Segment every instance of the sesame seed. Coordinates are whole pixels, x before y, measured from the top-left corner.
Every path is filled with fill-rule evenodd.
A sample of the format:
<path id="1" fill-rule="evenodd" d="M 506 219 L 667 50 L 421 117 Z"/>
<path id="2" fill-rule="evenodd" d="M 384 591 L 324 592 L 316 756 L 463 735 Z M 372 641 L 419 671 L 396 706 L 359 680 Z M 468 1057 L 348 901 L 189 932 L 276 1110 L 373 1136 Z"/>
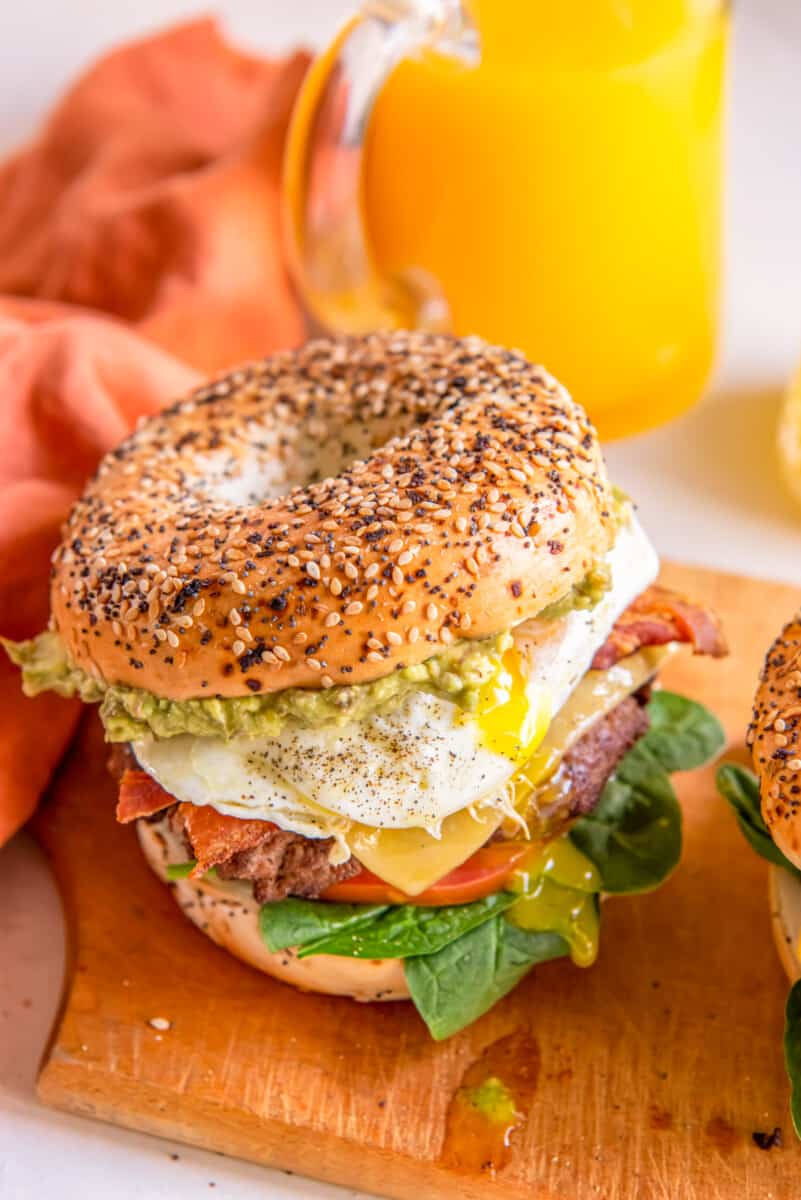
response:
<path id="1" fill-rule="evenodd" d="M 338 613 L 332 611 L 325 617 L 324 625 L 329 628 L 338 625 L 342 619 Z"/>
<path id="2" fill-rule="evenodd" d="M 402 644 L 403 638 L 396 632 L 391 630 L 386 633 L 386 639 L 389 644 L 397 646 Z"/>
<path id="3" fill-rule="evenodd" d="M 344 611 L 346 616 L 355 616 L 362 612 L 363 608 L 363 604 L 359 601 L 351 601 L 346 606 Z"/>
<path id="4" fill-rule="evenodd" d="M 305 660 L 310 669 L 316 672 L 321 671 L 322 665 L 319 660 L 313 657 L 307 657 Z"/>
<path id="5" fill-rule="evenodd" d="M 291 656 L 285 648 L 281 646 L 273 646 L 273 652 L 278 659 L 284 662 L 288 662 L 291 661 Z"/>
<path id="6" fill-rule="evenodd" d="M 433 603 L 429 603 L 426 607 L 425 613 L 427 620 L 432 621 L 436 620 L 438 616 L 438 609 L 437 605 Z"/>
<path id="7" fill-rule="evenodd" d="M 238 639 L 233 642 L 232 649 L 233 654 L 237 657 L 240 657 L 245 652 L 246 646 L 245 641 Z"/>
<path id="8" fill-rule="evenodd" d="M 383 661 L 383 655 L 375 650 L 370 650 L 366 656 L 367 660 L 374 663 Z"/>
<path id="9" fill-rule="evenodd" d="M 306 562 L 306 571 L 311 578 L 315 580 L 319 580 L 321 575 L 320 569 L 316 562 L 312 561 Z"/>

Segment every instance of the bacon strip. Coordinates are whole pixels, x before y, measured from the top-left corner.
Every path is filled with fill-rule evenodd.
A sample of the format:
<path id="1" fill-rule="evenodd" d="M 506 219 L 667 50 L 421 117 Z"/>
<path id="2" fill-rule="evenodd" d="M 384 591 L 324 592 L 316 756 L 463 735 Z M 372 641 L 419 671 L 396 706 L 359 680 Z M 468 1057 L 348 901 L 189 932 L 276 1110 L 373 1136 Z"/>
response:
<path id="1" fill-rule="evenodd" d="M 184 823 L 184 830 L 191 844 L 197 863 L 191 874 L 200 875 L 214 866 L 225 861 L 238 852 L 251 849 L 261 843 L 267 834 L 276 827 L 273 823 L 258 819 L 243 819 L 222 814 L 209 805 L 199 806 L 189 803 L 180 803 L 178 812 Z"/>
<path id="2" fill-rule="evenodd" d="M 639 595 L 617 620 L 608 638 L 593 658 L 592 669 L 606 670 L 618 661 L 645 646 L 655 646 L 675 642 L 691 644 L 695 653 L 719 657 L 726 655 L 728 650 L 718 618 L 711 610 L 695 605 L 678 594 L 655 584 Z"/>
<path id="3" fill-rule="evenodd" d="M 269 832 L 277 828 L 273 823 L 263 820 L 235 818 L 221 813 L 209 805 L 198 806 L 190 803 L 179 803 L 178 812 L 197 863 L 191 874 L 200 875 L 240 851 L 251 849 L 260 844 Z M 155 814 L 175 804 L 177 800 L 144 771 L 127 769 L 122 776 L 116 813 L 118 822 L 125 823 Z"/>
<path id="4" fill-rule="evenodd" d="M 116 814 L 117 820 L 121 823 L 127 823 L 140 818 L 150 816 L 175 803 L 175 799 L 167 792 L 146 772 L 133 769 L 125 769 L 121 779 Z"/>

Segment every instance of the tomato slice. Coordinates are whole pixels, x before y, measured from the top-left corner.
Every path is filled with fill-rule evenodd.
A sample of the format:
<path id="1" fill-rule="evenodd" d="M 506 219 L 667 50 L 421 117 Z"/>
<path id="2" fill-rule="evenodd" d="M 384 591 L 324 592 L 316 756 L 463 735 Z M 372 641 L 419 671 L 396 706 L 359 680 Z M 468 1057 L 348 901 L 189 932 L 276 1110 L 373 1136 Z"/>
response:
<path id="1" fill-rule="evenodd" d="M 493 843 L 481 848 L 462 864 L 417 896 L 409 896 L 364 869 L 357 875 L 330 887 L 322 894 L 321 899 L 350 903 L 381 904 L 408 904 L 428 906 L 439 906 L 467 903 L 499 891 L 511 872 L 523 863 L 532 850 L 532 843 L 511 841 Z"/>

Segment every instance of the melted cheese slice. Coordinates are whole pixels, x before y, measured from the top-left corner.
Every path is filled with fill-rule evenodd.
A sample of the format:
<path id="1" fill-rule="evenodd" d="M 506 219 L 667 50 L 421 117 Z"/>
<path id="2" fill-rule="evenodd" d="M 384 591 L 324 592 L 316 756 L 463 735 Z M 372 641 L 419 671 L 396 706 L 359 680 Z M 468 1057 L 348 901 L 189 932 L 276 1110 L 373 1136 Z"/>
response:
<path id="1" fill-rule="evenodd" d="M 442 822 L 439 837 L 421 828 L 381 829 L 353 823 L 343 836 L 348 847 L 365 868 L 410 896 L 418 895 L 461 864 L 487 841 L 503 822 L 505 814 L 496 807 L 475 807 L 454 813 Z M 522 790 L 527 802 L 533 789 L 553 774 L 562 758 L 590 726 L 650 679 L 673 647 L 644 648 L 607 670 L 587 672 L 555 717 L 539 750 L 524 767 L 526 785 Z M 513 792 L 514 777 L 509 786 Z"/>
<path id="2" fill-rule="evenodd" d="M 446 818 L 441 824 L 441 836 L 437 838 L 423 828 L 379 829 L 356 824 L 346 835 L 347 844 L 362 865 L 388 883 L 409 895 L 416 896 L 465 861 L 488 840 L 501 824 L 503 816 L 495 806 L 477 810 L 464 809 Z"/>

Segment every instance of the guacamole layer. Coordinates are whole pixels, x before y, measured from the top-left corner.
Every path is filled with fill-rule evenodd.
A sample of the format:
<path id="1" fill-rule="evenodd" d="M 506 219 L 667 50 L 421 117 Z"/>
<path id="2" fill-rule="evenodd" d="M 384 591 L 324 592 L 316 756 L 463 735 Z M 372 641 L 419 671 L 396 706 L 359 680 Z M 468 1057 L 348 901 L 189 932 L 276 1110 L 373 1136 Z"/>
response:
<path id="1" fill-rule="evenodd" d="M 468 711 L 474 710 L 481 687 L 497 672 L 503 652 L 512 642 L 508 633 L 476 641 L 463 640 L 422 663 L 402 668 L 372 682 L 321 689 L 288 688 L 278 692 L 231 698 L 203 697 L 180 701 L 161 698 L 145 690 L 122 685 L 108 685 L 69 663 L 59 635 L 53 632 L 45 632 L 30 640 L 17 643 L 2 641 L 11 659 L 21 668 L 24 693 L 30 697 L 48 689 L 67 697 L 77 696 L 85 702 L 98 702 L 108 741 L 117 742 L 135 741 L 150 733 L 162 738 L 188 733 L 197 736 L 229 738 L 236 736 L 276 736 L 289 720 L 310 727 L 358 721 L 394 705 L 413 689 L 423 689 L 444 696 Z"/>

